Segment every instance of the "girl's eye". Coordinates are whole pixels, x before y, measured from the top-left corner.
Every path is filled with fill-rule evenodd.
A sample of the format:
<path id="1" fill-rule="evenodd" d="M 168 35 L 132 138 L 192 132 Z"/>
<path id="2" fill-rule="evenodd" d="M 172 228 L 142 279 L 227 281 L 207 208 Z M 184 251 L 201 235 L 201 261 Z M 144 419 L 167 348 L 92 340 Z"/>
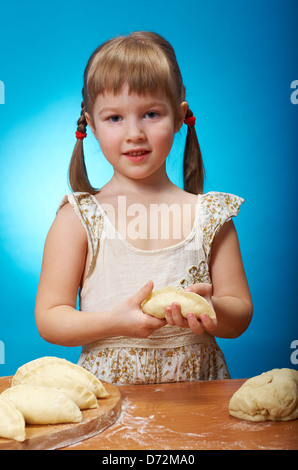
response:
<path id="1" fill-rule="evenodd" d="M 158 116 L 158 113 L 153 111 L 149 111 L 151 112 L 147 112 L 145 116 L 145 117 L 149 117 L 147 118 L 152 119 Z"/>
<path id="2" fill-rule="evenodd" d="M 110 116 L 108 119 L 109 121 L 117 123 L 118 122 L 122 119 L 121 118 L 119 115 L 112 115 L 114 116 Z"/>

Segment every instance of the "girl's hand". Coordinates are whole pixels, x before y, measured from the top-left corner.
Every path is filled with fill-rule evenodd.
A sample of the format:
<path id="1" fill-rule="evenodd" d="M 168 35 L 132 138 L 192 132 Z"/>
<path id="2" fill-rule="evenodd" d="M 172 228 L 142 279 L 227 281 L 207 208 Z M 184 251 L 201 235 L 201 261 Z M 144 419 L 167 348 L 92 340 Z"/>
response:
<path id="1" fill-rule="evenodd" d="M 117 335 L 121 335 L 134 337 L 145 338 L 149 336 L 154 331 L 162 327 L 167 323 L 165 319 L 159 319 L 143 312 L 141 306 L 142 302 L 151 294 L 153 287 L 153 282 L 149 281 L 146 285 L 142 287 L 139 291 L 116 307 L 112 312 L 113 317 L 117 324 L 115 327 L 115 331 L 117 328 Z"/>
<path id="2" fill-rule="evenodd" d="M 181 309 L 179 303 L 173 303 L 172 305 L 166 308 L 166 319 L 168 324 L 192 329 L 193 333 L 199 335 L 206 331 L 207 333 L 214 334 L 216 329 L 217 324 L 216 320 L 212 320 L 207 314 L 201 314 L 198 320 L 195 314 L 191 312 L 187 313 L 187 319 L 184 318 L 181 313 Z M 202 296 L 212 305 L 211 299 L 212 291 L 212 285 L 207 283 L 197 283 L 185 289 L 186 292 L 193 292 Z"/>

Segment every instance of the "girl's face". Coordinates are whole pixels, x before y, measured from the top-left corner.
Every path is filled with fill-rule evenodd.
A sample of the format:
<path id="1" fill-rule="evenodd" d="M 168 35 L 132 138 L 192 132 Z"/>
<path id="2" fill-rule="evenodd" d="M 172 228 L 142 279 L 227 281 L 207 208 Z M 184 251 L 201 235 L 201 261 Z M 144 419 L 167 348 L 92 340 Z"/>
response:
<path id="1" fill-rule="evenodd" d="M 149 93 L 142 95 L 135 93 L 128 94 L 128 88 L 124 87 L 120 93 L 106 92 L 98 96 L 95 102 L 92 117 L 86 113 L 87 122 L 99 143 L 101 149 L 106 158 L 114 168 L 114 172 L 135 179 L 148 178 L 159 170 L 165 171 L 165 162 L 173 143 L 174 135 L 180 128 L 183 122 L 188 103 L 184 102 L 180 105 L 180 117 L 179 122 L 175 123 L 173 110 L 169 100 L 164 94 L 158 92 L 153 94 Z"/>

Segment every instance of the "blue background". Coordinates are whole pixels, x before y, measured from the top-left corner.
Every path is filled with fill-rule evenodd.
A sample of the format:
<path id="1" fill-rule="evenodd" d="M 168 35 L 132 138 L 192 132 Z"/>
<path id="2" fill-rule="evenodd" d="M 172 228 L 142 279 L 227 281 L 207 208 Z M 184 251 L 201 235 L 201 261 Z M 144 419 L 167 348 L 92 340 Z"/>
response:
<path id="1" fill-rule="evenodd" d="M 298 368 L 291 360 L 291 343 L 298 338 L 297 317 L 297 266 L 296 225 L 297 207 L 298 105 L 291 103 L 291 83 L 298 78 L 297 34 L 298 4 L 297 0 L 241 0 L 155 1 L 146 2 L 55 0 L 48 2 L 13 0 L 0 4 L 0 77 L 5 87 L 5 104 L 0 104 L 1 252 L 0 375 L 11 375 L 22 363 L 44 355 L 56 355 L 76 362 L 81 348 L 66 348 L 49 344 L 40 338 L 34 322 L 34 306 L 45 238 L 61 199 L 69 190 L 67 183 L 67 169 L 75 141 L 74 134 L 80 111 L 83 70 L 90 55 L 99 44 L 113 36 L 137 30 L 152 30 L 164 36 L 174 45 L 186 85 L 188 101 L 197 118 L 197 129 L 206 167 L 207 179 L 205 190 L 225 191 L 240 195 L 246 199 L 235 222 L 239 235 L 245 267 L 254 303 L 254 318 L 248 330 L 238 339 L 218 341 L 224 352 L 233 378 L 248 377 L 276 367 Z M 102 186 L 111 175 L 111 169 L 100 154 L 97 144 L 90 133 L 86 142 L 87 164 L 92 184 Z M 183 130 L 178 136 L 168 162 L 169 173 L 176 184 L 182 185 L 181 156 L 185 135 Z"/>

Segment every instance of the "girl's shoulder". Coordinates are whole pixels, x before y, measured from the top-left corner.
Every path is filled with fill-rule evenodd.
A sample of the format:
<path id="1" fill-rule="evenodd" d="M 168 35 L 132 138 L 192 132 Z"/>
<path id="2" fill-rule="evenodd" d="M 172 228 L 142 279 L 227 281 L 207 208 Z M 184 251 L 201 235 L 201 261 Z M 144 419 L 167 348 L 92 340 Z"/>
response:
<path id="1" fill-rule="evenodd" d="M 211 191 L 200 196 L 200 210 L 201 216 L 200 218 L 202 230 L 203 243 L 208 259 L 210 256 L 211 250 L 211 246 L 215 237 L 223 225 L 238 215 L 240 206 L 244 203 L 244 199 L 236 195 L 228 193 Z"/>
<path id="2" fill-rule="evenodd" d="M 71 193 L 65 194 L 59 205 L 57 211 L 57 213 L 66 207 L 81 208 L 85 207 L 85 206 L 89 207 L 95 204 L 95 202 L 91 194 L 90 193 L 82 192 L 75 192 Z M 70 209 L 65 209 L 68 210 Z"/>
<path id="3" fill-rule="evenodd" d="M 230 193 L 211 191 L 206 193 L 205 193 L 200 196 L 200 202 L 203 209 L 205 209 L 205 213 L 208 214 L 212 213 L 215 214 L 230 212 L 232 216 L 233 213 L 237 214 L 241 205 L 243 204 L 244 200 L 243 198 Z"/>
<path id="4" fill-rule="evenodd" d="M 73 213 L 83 222 L 87 224 L 93 221 L 94 219 L 99 217 L 101 212 L 100 207 L 95 197 L 91 194 L 83 192 L 73 192 L 65 195 L 62 200 L 57 210 L 57 214 L 60 212 L 67 213 Z"/>
<path id="5" fill-rule="evenodd" d="M 65 194 L 57 210 L 57 217 L 64 218 L 64 223 L 72 223 L 83 228 L 88 239 L 88 244 L 96 245 L 103 227 L 103 215 L 102 211 L 94 196 L 88 193 L 78 192 Z"/>
<path id="6" fill-rule="evenodd" d="M 236 195 L 230 193 L 211 191 L 201 194 L 194 194 L 183 191 L 179 195 L 179 200 L 181 204 L 189 204 L 197 207 L 203 218 L 208 219 L 211 217 L 221 218 L 237 216 L 240 206 L 243 204 L 244 200 L 243 198 Z"/>

